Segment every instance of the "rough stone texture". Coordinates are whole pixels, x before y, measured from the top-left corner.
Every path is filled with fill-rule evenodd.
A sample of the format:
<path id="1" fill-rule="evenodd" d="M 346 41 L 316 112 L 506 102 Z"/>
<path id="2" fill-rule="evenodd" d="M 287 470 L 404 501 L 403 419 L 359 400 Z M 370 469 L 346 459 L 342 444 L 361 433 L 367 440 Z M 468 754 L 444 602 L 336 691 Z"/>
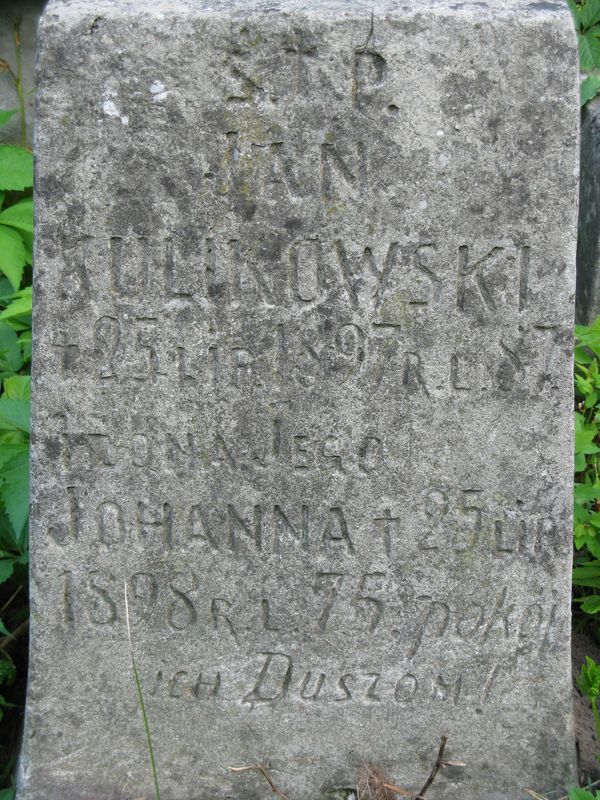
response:
<path id="1" fill-rule="evenodd" d="M 580 206 L 577 257 L 577 320 L 582 324 L 591 324 L 600 313 L 600 99 L 596 99 L 587 104 L 582 116 L 581 131 L 581 161 Z"/>
<path id="2" fill-rule="evenodd" d="M 463 3 L 387 1 L 87 2 L 50 3 L 42 23 L 39 62 L 32 548 L 32 665 L 19 800 L 150 798 L 152 791 L 143 730 L 132 680 L 125 623 L 124 586 L 129 596 L 133 644 L 144 685 L 164 800 L 269 797 L 271 791 L 261 776 L 227 769 L 261 762 L 293 800 L 345 797 L 364 761 L 380 766 L 393 782 L 417 792 L 429 770 L 442 732 L 449 733 L 448 756 L 468 765 L 445 770 L 429 796 L 446 800 L 516 800 L 526 788 L 561 789 L 574 775 L 569 657 L 571 518 L 571 331 L 573 311 L 578 147 L 577 55 L 567 8 L 560 2 Z"/>

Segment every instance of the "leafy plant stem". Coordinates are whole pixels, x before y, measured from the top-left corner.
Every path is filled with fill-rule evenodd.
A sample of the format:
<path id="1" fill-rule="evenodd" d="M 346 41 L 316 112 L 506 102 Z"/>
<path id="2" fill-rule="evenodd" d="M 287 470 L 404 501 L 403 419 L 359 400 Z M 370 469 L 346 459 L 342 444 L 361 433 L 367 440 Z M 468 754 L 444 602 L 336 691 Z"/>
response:
<path id="1" fill-rule="evenodd" d="M 16 86 L 19 102 L 20 128 L 20 145 L 26 147 L 26 121 L 25 102 L 23 86 L 22 58 L 21 53 L 20 22 L 17 18 L 14 23 L 14 33 L 17 71 L 16 82 Z"/>
<path id="2" fill-rule="evenodd" d="M 600 715 L 598 710 L 596 698 L 591 698 L 591 705 L 594 718 L 595 725 L 596 739 L 600 741 Z"/>
<path id="3" fill-rule="evenodd" d="M 160 792 L 156 766 L 148 719 L 143 698 L 141 682 L 134 655 L 129 616 L 127 589 L 125 585 L 125 602 L 126 622 L 132 668 L 137 693 L 143 720 L 147 743 L 148 750 L 155 790 L 156 800 L 160 800 Z"/>
<path id="4" fill-rule="evenodd" d="M 14 592 L 0 609 L 0 614 L 3 614 L 10 606 L 14 600 L 22 590 L 22 585 L 20 584 Z"/>

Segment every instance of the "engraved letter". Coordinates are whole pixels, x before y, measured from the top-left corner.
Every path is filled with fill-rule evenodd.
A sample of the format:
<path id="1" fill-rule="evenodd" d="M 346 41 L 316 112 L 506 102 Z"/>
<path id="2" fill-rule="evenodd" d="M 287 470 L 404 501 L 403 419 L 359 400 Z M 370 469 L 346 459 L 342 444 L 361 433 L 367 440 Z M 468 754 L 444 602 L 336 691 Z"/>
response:
<path id="1" fill-rule="evenodd" d="M 273 703 L 284 698 L 288 691 L 292 675 L 292 660 L 290 656 L 277 652 L 266 652 L 261 654 L 266 656 L 265 660 L 253 688 L 242 700 L 246 703 Z"/>
<path id="2" fill-rule="evenodd" d="M 338 507 L 329 509 L 328 517 L 323 534 L 323 549 L 330 551 L 332 543 L 343 542 L 347 549 L 349 554 L 354 555 L 355 550 L 342 509 Z"/>

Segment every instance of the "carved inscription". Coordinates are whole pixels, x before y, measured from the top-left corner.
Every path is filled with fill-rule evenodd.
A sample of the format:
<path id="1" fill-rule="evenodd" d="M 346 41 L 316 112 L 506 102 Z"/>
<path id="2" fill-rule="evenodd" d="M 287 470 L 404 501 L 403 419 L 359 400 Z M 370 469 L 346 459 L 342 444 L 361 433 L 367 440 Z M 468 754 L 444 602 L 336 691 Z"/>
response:
<path id="1" fill-rule="evenodd" d="M 177 237 L 95 236 L 64 244 L 64 266 L 61 279 L 62 293 L 66 301 L 85 296 L 89 301 L 108 291 L 116 301 L 138 297 L 179 298 L 187 303 L 209 302 L 210 306 L 233 309 L 248 302 L 267 307 L 289 306 L 307 310 L 331 298 L 341 302 L 349 309 L 386 313 L 394 306 L 415 307 L 453 303 L 460 318 L 493 321 L 500 313 L 528 311 L 532 284 L 540 269 L 530 245 L 510 241 L 499 235 L 495 242 L 465 242 L 452 249 L 443 241 L 394 239 L 360 242 L 339 238 L 326 240 L 316 233 L 293 239 L 272 233 L 252 242 L 208 236 L 179 242 Z M 349 185 L 358 180 L 342 161 L 335 146 L 322 145 L 325 185 L 332 185 L 334 174 L 341 174 Z M 114 342 L 115 331 L 106 331 L 105 337 Z M 189 269 L 190 256 L 195 268 Z"/>
<path id="2" fill-rule="evenodd" d="M 200 323 L 204 333 L 202 345 L 182 345 L 173 327 L 160 317 L 133 317 L 121 322 L 115 317 L 100 317 L 79 344 L 68 342 L 54 343 L 58 371 L 66 378 L 76 378 L 84 373 L 110 384 L 148 384 L 148 389 L 175 384 L 184 395 L 194 397 L 235 392 L 252 394 L 270 387 L 279 392 L 285 385 L 307 391 L 322 385 L 338 386 L 343 383 L 357 388 L 375 398 L 394 392 L 404 403 L 425 398 L 488 392 L 537 394 L 544 389 L 556 389 L 556 370 L 564 363 L 566 339 L 555 326 L 534 326 L 531 330 L 486 340 L 480 354 L 460 344 L 441 360 L 436 352 L 418 349 L 399 322 L 373 322 L 368 326 L 352 322 L 324 326 L 308 324 L 301 328 L 280 323 L 262 328 L 260 337 L 240 334 L 233 339 L 226 330 L 219 333 L 211 321 Z"/>
<path id="3" fill-rule="evenodd" d="M 149 197 L 138 204 L 112 164 L 109 192 L 97 171 L 77 165 L 79 176 L 95 175 L 94 209 L 80 216 L 75 201 L 46 221 L 51 262 L 43 267 L 40 301 L 60 305 L 60 325 L 51 326 L 43 368 L 61 387 L 47 386 L 49 412 L 35 444 L 53 478 L 40 482 L 37 540 L 48 558 L 53 630 L 69 643 L 114 642 L 125 635 L 125 597 L 132 640 L 148 648 L 143 678 L 151 698 L 180 712 L 234 713 L 279 734 L 278 706 L 288 704 L 320 721 L 340 707 L 417 721 L 440 716 L 459 721 L 522 699 L 514 685 L 561 649 L 561 598 L 553 581 L 556 564 L 567 554 L 568 509 L 558 489 L 560 465 L 553 445 L 542 452 L 538 439 L 562 440 L 555 413 L 571 360 L 569 326 L 565 326 L 565 258 L 536 227 L 542 216 L 526 164 L 527 118 L 515 142 L 485 149 L 486 98 L 434 57 L 419 74 L 453 78 L 424 98 L 418 115 L 406 113 L 414 79 L 399 55 L 420 19 L 385 32 L 371 14 L 356 28 L 354 12 L 342 15 L 328 43 L 328 22 L 274 12 L 268 32 L 240 9 L 234 20 L 224 16 L 215 27 L 209 67 L 197 47 L 194 68 L 210 77 L 205 92 L 192 91 L 175 64 L 149 93 L 127 88 L 128 116 L 97 120 L 98 139 L 126 177 L 138 170 Z M 152 149 L 174 128 L 182 181 Z M 201 13 L 193 34 L 202 38 L 215 21 Z M 495 71 L 492 93 L 507 80 L 509 66 Z M 122 86 L 108 105 L 126 108 Z M 501 125 L 488 121 L 495 146 Z M 126 118 L 140 135 L 129 142 Z M 554 203 L 543 183 L 544 204 Z"/>
<path id="4" fill-rule="evenodd" d="M 152 427 L 153 420 L 149 420 L 146 429 L 119 436 L 114 433 L 62 433 L 57 439 L 57 449 L 61 452 L 63 466 L 68 473 L 77 474 L 91 470 L 114 471 L 124 469 L 149 470 L 160 466 L 176 473 L 186 473 L 196 468 L 222 467 L 237 470 L 249 463 L 260 469 L 277 466 L 304 474 L 322 471 L 344 474 L 353 473 L 368 476 L 381 473 L 393 463 L 404 460 L 408 452 L 409 432 L 395 437 L 374 431 L 354 438 L 347 432 L 313 432 L 304 428 L 292 428 L 286 420 L 271 413 L 253 436 L 247 430 L 233 436 L 218 426 L 208 430 L 161 432 Z"/>
<path id="5" fill-rule="evenodd" d="M 346 507 L 325 503 L 319 508 L 301 502 L 293 506 L 279 498 L 275 503 L 258 497 L 254 504 L 243 506 L 234 498 L 218 507 L 200 503 L 183 506 L 172 502 L 143 499 L 126 504 L 110 498 L 91 506 L 84 500 L 78 487 L 70 485 L 64 493 L 64 516 L 69 522 L 48 528 L 49 537 L 61 546 L 83 539 L 99 543 L 109 550 L 118 550 L 124 546 L 136 549 L 167 552 L 195 548 L 190 552 L 212 551 L 221 555 L 244 553 L 268 556 L 285 553 L 328 554 L 351 562 L 374 556 L 393 561 L 400 555 L 426 559 L 437 553 L 460 558 L 466 554 L 475 554 L 497 561 L 512 559 L 540 560 L 563 547 L 555 517 L 527 508 L 520 499 L 500 505 L 490 502 L 481 489 L 432 488 L 395 509 L 385 507 L 365 517 Z M 409 532 L 416 524 L 422 533 L 415 541 L 409 537 Z"/>
<path id="6" fill-rule="evenodd" d="M 503 641 L 505 654 L 522 655 L 547 646 L 552 637 L 557 605 L 547 608 L 536 602 L 525 605 L 513 601 L 506 586 L 484 598 L 459 600 L 422 595 L 413 597 L 402 595 L 390 572 L 362 572 L 358 577 L 340 572 L 313 572 L 311 593 L 294 605 L 282 595 L 249 599 L 230 591 L 229 597 L 212 597 L 206 593 L 207 583 L 199 565 L 197 570 L 175 571 L 166 579 L 149 572 L 135 572 L 125 580 L 130 610 L 130 623 L 133 627 L 157 625 L 172 633 L 197 630 L 210 631 L 239 649 L 247 638 L 266 637 L 266 641 L 293 642 L 299 625 L 317 641 L 343 630 L 347 635 L 385 638 L 396 657 L 420 661 L 423 653 L 440 652 L 445 644 L 467 655 L 473 648 L 485 650 Z M 114 572 L 91 570 L 83 581 L 66 570 L 61 577 L 62 608 L 59 621 L 70 628 L 87 624 L 96 627 L 110 627 L 123 622 L 124 608 L 120 592 L 123 582 Z M 398 652 L 398 642 L 409 642 L 408 646 Z"/>

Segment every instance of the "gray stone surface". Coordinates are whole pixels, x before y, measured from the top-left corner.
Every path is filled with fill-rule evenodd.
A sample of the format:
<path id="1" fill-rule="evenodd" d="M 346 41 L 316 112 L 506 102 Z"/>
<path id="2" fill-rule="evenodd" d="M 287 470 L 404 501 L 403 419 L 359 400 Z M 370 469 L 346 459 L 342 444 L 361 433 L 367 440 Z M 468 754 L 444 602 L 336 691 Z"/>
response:
<path id="1" fill-rule="evenodd" d="M 514 800 L 530 788 L 550 791 L 570 782 L 574 762 L 569 658 L 571 525 L 571 330 L 573 313 L 578 147 L 577 53 L 564 3 L 340 2 L 80 2 L 51 2 L 42 21 L 39 60 L 32 546 L 32 661 L 19 800 L 119 800 L 152 796 L 150 772 L 129 661 L 123 596 L 127 586 L 134 648 L 143 681 L 164 800 L 259 799 L 271 794 L 261 776 L 227 769 L 262 763 L 292 800 L 344 797 L 364 762 L 376 763 L 394 783 L 417 792 L 429 770 L 442 732 L 449 734 L 448 756 L 468 765 L 445 770 L 431 799 Z"/>

